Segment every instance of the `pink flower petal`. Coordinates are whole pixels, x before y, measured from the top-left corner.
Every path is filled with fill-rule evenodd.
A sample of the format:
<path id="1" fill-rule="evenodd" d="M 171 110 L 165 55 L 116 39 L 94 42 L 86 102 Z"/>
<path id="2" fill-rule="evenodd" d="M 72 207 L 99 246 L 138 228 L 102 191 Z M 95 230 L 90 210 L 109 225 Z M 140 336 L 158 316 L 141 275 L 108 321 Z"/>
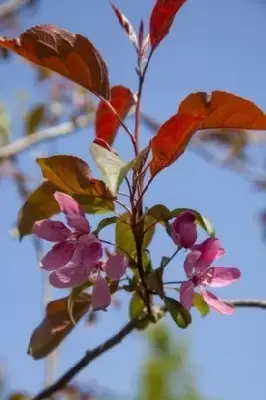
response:
<path id="1" fill-rule="evenodd" d="M 234 307 L 225 303 L 225 302 L 218 298 L 212 293 L 202 288 L 200 289 L 203 298 L 208 305 L 212 308 L 218 312 L 222 314 L 229 315 L 233 314 L 234 310 Z"/>
<path id="2" fill-rule="evenodd" d="M 49 277 L 50 284 L 55 287 L 58 288 L 70 288 L 77 285 L 81 285 L 87 281 L 89 275 L 87 270 L 80 267 L 72 266 L 66 266 L 52 272 Z"/>
<path id="3" fill-rule="evenodd" d="M 201 256 L 198 262 L 197 266 L 199 269 L 203 267 L 204 268 L 209 267 L 215 259 L 219 256 L 221 251 L 220 240 L 216 238 L 208 238 L 198 246 L 197 250 L 201 251 Z"/>
<path id="4" fill-rule="evenodd" d="M 55 221 L 47 219 L 42 220 L 36 221 L 31 232 L 40 238 L 51 242 L 60 242 L 65 240 L 71 232 L 63 223 L 59 221 Z"/>
<path id="5" fill-rule="evenodd" d="M 40 265 L 43 269 L 48 270 L 55 270 L 62 267 L 68 263 L 72 256 L 76 247 L 76 246 L 75 242 L 65 241 L 57 244 L 53 246 L 51 250 L 43 257 L 40 263 Z"/>
<path id="6" fill-rule="evenodd" d="M 184 269 L 187 276 L 190 280 L 192 277 L 194 268 L 196 268 L 196 266 L 197 262 L 201 255 L 202 254 L 198 251 L 191 251 L 186 257 L 184 263 Z"/>
<path id="7" fill-rule="evenodd" d="M 111 280 L 119 281 L 124 274 L 128 263 L 127 258 L 121 255 L 113 255 L 109 257 L 109 258 L 103 265 L 102 267 L 106 274 L 108 278 L 113 279 Z"/>
<path id="8" fill-rule="evenodd" d="M 99 274 L 98 276 L 93 287 L 91 302 L 92 300 L 92 307 L 94 311 L 95 311 L 107 308 L 110 305 L 111 301 L 111 297 L 110 290 L 108 284 L 105 279 L 103 279 Z"/>
<path id="9" fill-rule="evenodd" d="M 90 233 L 90 227 L 88 222 L 83 211 L 78 203 L 70 196 L 66 194 L 59 192 L 55 192 L 54 196 L 60 207 L 61 212 L 63 212 L 66 216 L 68 225 L 72 228 L 79 232 L 84 233 Z"/>
<path id="10" fill-rule="evenodd" d="M 89 235 L 82 235 L 78 240 L 78 247 L 80 254 L 80 265 L 85 267 L 89 267 L 95 265 L 99 260 L 102 256 L 103 253 L 101 241 L 95 236 L 91 234 L 87 234 Z"/>
<path id="11" fill-rule="evenodd" d="M 191 281 L 186 281 L 180 284 L 180 301 L 183 306 L 189 311 L 191 308 L 193 303 L 194 285 Z"/>
<path id="12" fill-rule="evenodd" d="M 222 267 L 212 267 L 208 269 L 208 271 L 207 276 L 204 282 L 202 282 L 202 283 L 212 287 L 221 287 L 226 286 L 235 282 L 240 279 L 241 275 L 241 273 L 239 269 L 234 267 L 230 268 Z"/>
<path id="13" fill-rule="evenodd" d="M 179 246 L 186 248 L 190 248 L 197 240 L 197 229 L 195 221 L 195 214 L 188 211 L 185 211 L 178 216 L 174 221 L 172 225 L 172 231 L 171 233 L 173 241 Z"/>

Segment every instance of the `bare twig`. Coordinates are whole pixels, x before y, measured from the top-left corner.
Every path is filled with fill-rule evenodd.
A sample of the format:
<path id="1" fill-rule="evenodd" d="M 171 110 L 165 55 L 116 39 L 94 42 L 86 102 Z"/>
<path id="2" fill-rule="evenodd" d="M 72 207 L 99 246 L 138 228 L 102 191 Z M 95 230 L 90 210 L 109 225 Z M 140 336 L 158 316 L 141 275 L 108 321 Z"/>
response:
<path id="1" fill-rule="evenodd" d="M 68 384 L 71 380 L 94 360 L 106 352 L 120 343 L 136 328 L 136 324 L 140 321 L 144 321 L 148 319 L 148 314 L 144 313 L 140 317 L 133 320 L 129 322 L 120 330 L 118 332 L 103 343 L 96 347 L 92 350 L 87 351 L 84 356 L 53 384 L 48 387 L 36 395 L 32 400 L 40 400 L 47 399 L 55 393 L 60 390 Z M 237 307 L 266 309 L 266 300 L 231 300 L 227 302 Z M 160 319 L 164 315 L 166 310 L 163 306 L 161 309 L 157 309 L 157 314 Z"/>
<path id="2" fill-rule="evenodd" d="M 118 332 L 103 343 L 96 347 L 92 350 L 87 351 L 83 357 L 72 367 L 53 384 L 36 395 L 32 400 L 40 400 L 48 398 L 56 392 L 60 390 L 70 382 L 74 377 L 94 360 L 112 348 L 117 345 L 133 331 L 136 327 L 136 323 L 140 320 L 144 320 L 148 317 L 145 313 L 143 316 L 135 319 L 129 322 L 120 330 Z"/>
<path id="3" fill-rule="evenodd" d="M 236 307 L 239 308 L 253 308 L 266 309 L 266 300 L 251 300 L 247 299 L 242 300 L 230 300 L 226 302 Z"/>
<path id="4" fill-rule="evenodd" d="M 76 118 L 74 123 L 72 120 L 52 127 L 49 127 L 40 131 L 24 137 L 13 142 L 7 145 L 0 148 L 0 158 L 8 158 L 19 153 L 19 154 L 35 145 L 54 139 L 74 133 L 78 129 L 83 128 L 87 126 L 94 121 L 94 113 L 89 113 L 91 114 L 82 115 Z"/>
<path id="5" fill-rule="evenodd" d="M 3 19 L 9 16 L 20 9 L 22 7 L 28 4 L 29 2 L 29 0 L 10 0 L 5 3 L 1 5 L 0 6 L 0 19 Z"/>

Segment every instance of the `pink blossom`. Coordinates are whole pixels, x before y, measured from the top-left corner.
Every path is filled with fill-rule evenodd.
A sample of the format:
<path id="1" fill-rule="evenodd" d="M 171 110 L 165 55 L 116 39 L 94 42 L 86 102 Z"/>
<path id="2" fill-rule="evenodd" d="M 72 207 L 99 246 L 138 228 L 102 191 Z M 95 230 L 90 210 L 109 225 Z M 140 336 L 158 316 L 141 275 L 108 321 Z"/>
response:
<path id="1" fill-rule="evenodd" d="M 195 220 L 195 214 L 190 211 L 184 211 L 177 216 L 172 224 L 171 231 L 171 235 L 173 240 L 175 244 L 179 246 L 187 249 L 194 245 L 197 239 L 197 230 Z"/>
<path id="2" fill-rule="evenodd" d="M 56 243 L 48 253 L 41 260 L 40 265 L 44 270 L 52 271 L 49 277 L 51 285 L 58 288 L 70 288 L 74 286 L 82 284 L 89 280 L 93 281 L 94 285 L 92 293 L 92 305 L 93 309 L 102 309 L 107 307 L 110 303 L 111 299 L 109 287 L 107 281 L 101 276 L 101 272 L 105 272 L 106 276 L 112 280 L 120 280 L 124 273 L 127 266 L 127 259 L 119 255 L 113 255 L 105 262 L 100 261 L 103 253 L 101 241 L 94 235 L 90 233 L 90 227 L 84 213 L 77 202 L 70 196 L 60 192 L 56 192 L 54 196 L 60 207 L 60 210 L 65 214 L 69 228 L 63 223 L 59 221 L 45 220 L 38 221 L 34 224 L 33 233 L 40 238 Z"/>
<path id="3" fill-rule="evenodd" d="M 224 253 L 224 249 L 221 249 L 220 242 L 217 238 L 209 238 L 199 245 L 193 247 L 193 249 L 187 256 L 184 263 L 184 269 L 188 279 L 188 280 L 180 284 L 180 300 L 186 309 L 190 310 L 193 302 L 194 289 L 198 287 L 204 299 L 208 305 L 217 311 L 223 314 L 233 314 L 233 307 L 227 304 L 212 293 L 205 289 L 206 286 L 215 287 L 222 287 L 235 282 L 240 278 L 241 274 L 239 269 L 234 267 L 229 268 L 223 267 L 210 267 L 213 261 Z"/>

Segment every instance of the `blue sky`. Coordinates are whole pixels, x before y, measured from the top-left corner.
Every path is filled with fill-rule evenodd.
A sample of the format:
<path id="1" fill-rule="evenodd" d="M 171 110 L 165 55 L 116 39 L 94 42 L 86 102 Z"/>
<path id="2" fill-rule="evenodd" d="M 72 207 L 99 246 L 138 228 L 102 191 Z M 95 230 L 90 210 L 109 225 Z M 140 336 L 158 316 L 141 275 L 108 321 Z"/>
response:
<path id="1" fill-rule="evenodd" d="M 208 91 L 219 89 L 236 93 L 253 101 L 266 110 L 266 45 L 266 9 L 261 1 L 247 0 L 188 0 L 176 18 L 173 28 L 156 53 L 150 67 L 143 100 L 143 110 L 163 122 L 175 112 L 178 104 L 188 93 L 201 90 Z M 176 164 L 161 174 L 147 195 L 147 205 L 165 203 L 169 208 L 184 207 L 196 208 L 212 221 L 227 252 L 220 265 L 241 267 L 242 277 L 240 282 L 220 291 L 221 296 L 229 298 L 265 298 L 266 253 L 257 219 L 257 212 L 264 207 L 264 195 L 255 193 L 245 181 L 228 171 L 221 170 L 195 156 L 188 151 Z M 234 317 L 224 317 L 213 312 L 204 320 L 195 313 L 192 326 L 182 333 L 169 321 L 169 326 L 176 335 L 188 339 L 199 389 L 210 399 L 227 400 L 238 398 L 245 400 L 264 398 L 266 394 L 264 365 L 266 356 L 265 337 L 265 315 L 262 311 L 236 310 Z M 29 337 L 41 317 L 41 276 L 29 238 L 21 243 L 9 237 L 7 232 L 15 219 L 20 203 L 13 185 L 8 181 L 1 183 L 1 211 L 2 281 L 0 296 L 1 333 L 0 359 L 7 368 L 9 387 L 36 392 L 43 382 L 43 361 L 33 361 L 26 353 Z M 137 82 L 134 70 L 135 52 L 117 23 L 108 1 L 68 1 L 42 2 L 38 12 L 23 20 L 22 29 L 35 24 L 47 23 L 59 25 L 69 30 L 86 35 L 101 52 L 108 65 L 112 85 L 123 84 L 135 90 Z M 106 387 L 125 397 L 132 394 L 138 378 L 138 368 L 146 351 L 145 342 L 140 334 L 134 334 L 119 347 L 96 361 L 78 377 L 78 382 Z M 100 323 L 94 328 L 87 328 L 81 323 L 59 348 L 58 375 L 80 358 L 86 349 L 94 346 L 116 331 L 127 318 L 126 298 L 122 297 L 122 310 L 111 310 L 100 316 Z M 20 126 L 15 114 L 18 110 L 14 100 L 17 92 L 22 89 L 27 90 L 30 102 L 42 101 L 44 92 L 36 90 L 31 68 L 17 58 L 17 63 L 0 64 L 1 96 L 13 113 L 14 137 L 21 135 Z M 93 129 L 85 129 L 79 133 L 62 140 L 58 146 L 60 153 L 74 154 L 91 162 L 88 149 L 93 137 Z M 117 4 L 137 27 L 141 16 L 147 22 L 153 0 L 139 1 L 116 0 Z M 151 248 L 154 265 L 161 256 L 171 253 L 174 245 L 159 231 Z M 34 151 L 20 157 L 20 166 L 29 174 L 38 177 L 39 172 L 34 161 Z M 116 147 L 125 160 L 131 156 L 126 137 L 121 130 Z M 169 276 L 178 279 L 182 276 L 182 257 L 172 264 Z M 149 133 L 144 128 L 141 133 L 143 145 L 149 138 Z M 46 147 L 42 144 L 35 151 L 43 151 Z M 261 150 L 253 153 L 258 156 L 263 154 Z"/>

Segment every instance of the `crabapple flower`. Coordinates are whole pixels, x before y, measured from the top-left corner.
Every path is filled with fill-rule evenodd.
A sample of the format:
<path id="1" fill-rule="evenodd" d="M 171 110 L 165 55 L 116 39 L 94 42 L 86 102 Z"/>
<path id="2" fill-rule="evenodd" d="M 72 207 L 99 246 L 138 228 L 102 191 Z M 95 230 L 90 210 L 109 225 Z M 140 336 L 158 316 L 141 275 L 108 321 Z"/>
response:
<path id="1" fill-rule="evenodd" d="M 90 233 L 90 227 L 84 213 L 77 202 L 70 196 L 60 192 L 56 192 L 54 196 L 60 207 L 60 210 L 65 214 L 69 228 L 64 223 L 47 219 L 38 221 L 34 224 L 33 233 L 40 238 L 56 243 L 48 253 L 41 260 L 40 265 L 44 270 L 52 271 L 49 277 L 50 284 L 57 288 L 70 288 L 77 285 L 81 285 L 89 280 L 93 282 L 92 299 L 92 308 L 95 310 L 104 309 L 111 303 L 111 296 L 109 286 L 107 282 L 102 276 L 102 271 L 109 279 L 119 281 L 123 275 L 127 266 L 127 258 L 120 255 L 111 255 L 105 263 L 100 260 L 103 252 L 101 241 L 94 235 Z"/>
<path id="2" fill-rule="evenodd" d="M 180 301 L 187 310 L 190 310 L 193 302 L 193 298 L 194 290 L 198 287 L 203 298 L 210 307 L 223 314 L 232 314 L 234 310 L 232 306 L 227 304 L 206 289 L 206 286 L 213 287 L 222 287 L 235 282 L 240 278 L 241 274 L 239 269 L 234 267 L 229 268 L 225 267 L 212 267 L 211 264 L 215 259 L 224 254 L 224 250 L 221 249 L 220 242 L 217 238 L 209 238 L 199 245 L 194 246 L 192 251 L 187 256 L 184 263 L 184 269 L 188 280 L 180 284 Z"/>
<path id="3" fill-rule="evenodd" d="M 102 263 L 95 279 L 93 288 L 91 301 L 92 303 L 92 307 L 94 311 L 107 308 L 110 304 L 111 300 L 111 295 L 109 286 L 107 282 L 101 275 L 100 270 L 104 271 L 108 278 L 114 281 L 119 281 L 124 274 L 127 266 L 128 265 L 127 258 L 121 255 L 112 255 L 106 262 Z"/>
<path id="4" fill-rule="evenodd" d="M 60 192 L 56 192 L 54 196 L 59 205 L 61 211 L 65 214 L 69 228 L 63 223 L 59 221 L 54 221 L 46 219 L 35 222 L 33 229 L 33 233 L 40 238 L 56 243 L 48 253 L 41 260 L 40 265 L 44 270 L 53 271 L 50 275 L 50 283 L 55 286 L 58 281 L 59 277 L 64 287 L 70 287 L 84 283 L 87 279 L 88 275 L 91 273 L 102 256 L 102 245 L 99 239 L 94 235 L 90 233 L 90 227 L 84 213 L 77 202 L 70 196 Z"/>
<path id="5" fill-rule="evenodd" d="M 176 217 L 172 224 L 171 229 L 171 235 L 173 240 L 175 244 L 179 246 L 187 249 L 194 245 L 197 239 L 197 229 L 195 221 L 195 214 L 190 211 L 184 211 Z"/>

